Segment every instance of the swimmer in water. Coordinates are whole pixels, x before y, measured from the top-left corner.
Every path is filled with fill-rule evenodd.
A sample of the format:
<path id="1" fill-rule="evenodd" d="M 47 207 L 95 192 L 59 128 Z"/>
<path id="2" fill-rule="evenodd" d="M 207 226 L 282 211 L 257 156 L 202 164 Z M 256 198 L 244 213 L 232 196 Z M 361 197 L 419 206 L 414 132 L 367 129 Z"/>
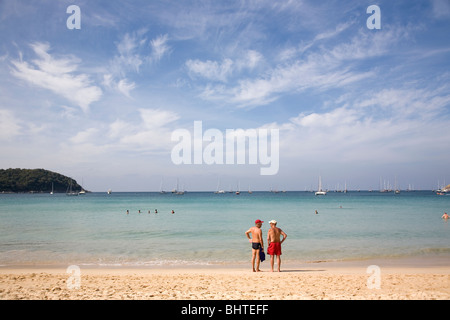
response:
<path id="1" fill-rule="evenodd" d="M 441 218 L 446 220 L 450 217 L 449 216 L 445 211 L 443 215 Z"/>

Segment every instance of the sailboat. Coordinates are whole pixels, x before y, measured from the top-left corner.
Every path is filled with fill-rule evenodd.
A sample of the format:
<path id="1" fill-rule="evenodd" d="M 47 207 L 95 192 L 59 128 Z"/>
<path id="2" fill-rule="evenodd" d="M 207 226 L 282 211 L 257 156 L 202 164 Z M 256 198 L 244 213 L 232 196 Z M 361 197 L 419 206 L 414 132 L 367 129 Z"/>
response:
<path id="1" fill-rule="evenodd" d="M 177 177 L 176 187 L 171 191 L 173 193 L 171 194 L 176 194 L 178 192 L 179 180 Z"/>
<path id="2" fill-rule="evenodd" d="M 86 193 L 86 192 L 83 187 L 83 178 L 82 180 L 81 189 L 79 193 L 77 194 L 81 195 L 85 195 Z"/>
<path id="3" fill-rule="evenodd" d="M 52 181 L 52 189 L 50 193 L 52 196 L 54 193 L 54 185 Z"/>
<path id="4" fill-rule="evenodd" d="M 160 194 L 165 194 L 166 192 L 165 190 L 164 192 L 163 185 L 163 179 L 161 179 L 160 188 Z"/>
<path id="5" fill-rule="evenodd" d="M 215 192 L 213 193 L 218 194 L 223 194 L 227 193 L 222 189 L 219 189 L 220 185 L 220 179 L 218 179 L 217 186 L 217 188 Z"/>
<path id="6" fill-rule="evenodd" d="M 319 176 L 319 184 L 318 191 L 314 193 L 316 194 L 314 195 L 326 195 L 327 192 L 322 190 L 322 185 L 321 176 Z"/>
<path id="7" fill-rule="evenodd" d="M 172 194 L 183 195 L 185 192 L 183 187 L 183 190 L 179 190 L 179 179 L 177 178 L 176 188 L 172 190 Z"/>
<path id="8" fill-rule="evenodd" d="M 72 181 L 71 179 L 67 190 L 66 193 L 67 196 L 78 196 L 78 192 L 74 192 L 72 189 Z"/>
<path id="9" fill-rule="evenodd" d="M 395 189 L 394 193 L 396 194 L 400 194 L 400 190 L 397 186 L 397 178 L 395 175 L 395 187 L 394 191 Z"/>

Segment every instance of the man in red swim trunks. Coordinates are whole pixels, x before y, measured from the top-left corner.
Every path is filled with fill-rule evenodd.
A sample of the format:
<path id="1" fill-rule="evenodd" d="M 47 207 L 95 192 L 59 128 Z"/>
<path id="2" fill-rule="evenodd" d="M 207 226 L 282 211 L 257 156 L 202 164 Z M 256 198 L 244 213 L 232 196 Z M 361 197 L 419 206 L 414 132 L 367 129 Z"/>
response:
<path id="1" fill-rule="evenodd" d="M 268 242 L 268 248 L 267 253 L 271 256 L 270 260 L 271 266 L 271 270 L 273 273 L 274 261 L 274 257 L 276 254 L 277 258 L 278 272 L 280 272 L 281 262 L 281 244 L 287 239 L 287 234 L 283 232 L 280 228 L 276 227 L 277 221 L 273 220 L 269 222 L 271 227 L 268 232 L 267 238 Z M 281 240 L 281 236 L 284 238 Z"/>

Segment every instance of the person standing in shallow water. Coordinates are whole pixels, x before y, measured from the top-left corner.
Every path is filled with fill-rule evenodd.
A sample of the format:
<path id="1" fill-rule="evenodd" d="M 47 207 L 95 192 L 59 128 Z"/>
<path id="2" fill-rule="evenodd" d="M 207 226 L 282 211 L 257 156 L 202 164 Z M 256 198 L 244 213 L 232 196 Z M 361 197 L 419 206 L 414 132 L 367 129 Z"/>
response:
<path id="1" fill-rule="evenodd" d="M 271 256 L 270 260 L 271 268 L 272 273 L 274 270 L 274 257 L 277 256 L 277 262 L 278 272 L 281 272 L 280 267 L 281 269 L 281 244 L 287 239 L 287 234 L 283 232 L 280 228 L 276 227 L 278 221 L 274 220 L 269 221 L 271 227 L 268 232 L 267 238 L 268 244 L 268 248 L 267 253 Z M 283 239 L 280 237 L 283 236 Z"/>
<path id="2" fill-rule="evenodd" d="M 255 221 L 255 226 L 248 229 L 245 233 L 245 234 L 249 240 L 250 243 L 252 243 L 252 261 L 251 259 L 252 264 L 253 272 L 260 272 L 261 270 L 259 269 L 260 263 L 260 251 L 261 247 L 264 251 L 264 247 L 262 233 L 261 229 L 262 223 L 265 221 L 261 221 L 259 219 Z M 255 267 L 255 263 L 256 261 L 256 265 Z"/>

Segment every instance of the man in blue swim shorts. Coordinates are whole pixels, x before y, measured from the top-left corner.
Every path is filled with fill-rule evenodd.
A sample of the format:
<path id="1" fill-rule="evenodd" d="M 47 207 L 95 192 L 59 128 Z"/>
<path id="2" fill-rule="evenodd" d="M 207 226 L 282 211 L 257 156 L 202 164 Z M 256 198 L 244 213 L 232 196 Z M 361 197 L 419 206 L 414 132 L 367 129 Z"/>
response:
<path id="1" fill-rule="evenodd" d="M 262 233 L 261 229 L 262 223 L 265 221 L 261 221 L 259 219 L 255 221 L 255 226 L 246 231 L 245 233 L 247 237 L 252 244 L 252 264 L 253 272 L 260 272 L 261 270 L 259 269 L 260 261 L 260 254 L 259 254 L 261 247 L 264 251 L 264 247 Z M 255 261 L 256 263 L 256 268 L 255 265 Z"/>

